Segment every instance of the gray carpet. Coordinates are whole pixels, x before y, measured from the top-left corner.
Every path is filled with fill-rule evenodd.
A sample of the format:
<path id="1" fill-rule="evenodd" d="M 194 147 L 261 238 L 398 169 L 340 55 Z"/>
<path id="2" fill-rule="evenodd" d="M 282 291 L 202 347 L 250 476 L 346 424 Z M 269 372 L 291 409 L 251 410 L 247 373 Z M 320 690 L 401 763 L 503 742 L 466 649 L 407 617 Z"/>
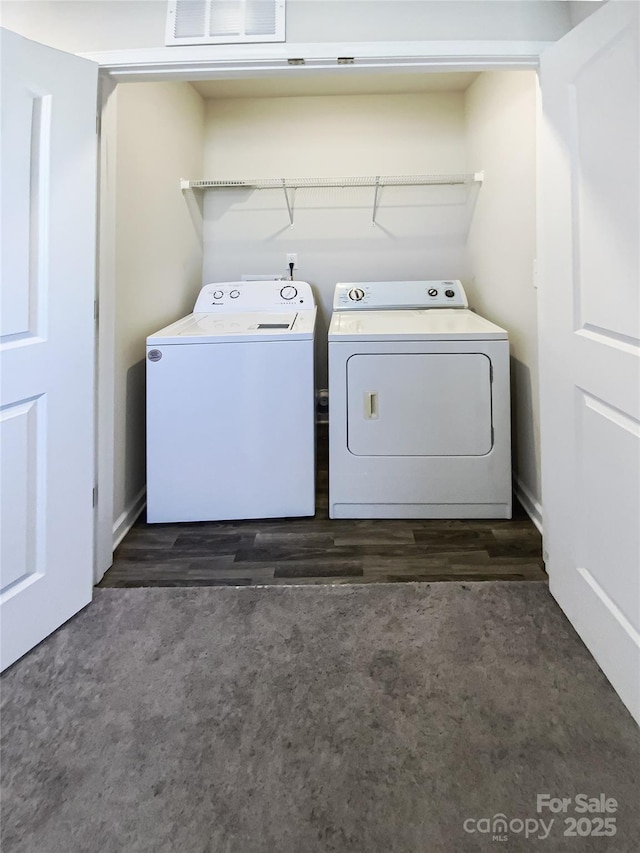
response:
<path id="1" fill-rule="evenodd" d="M 516 850 L 639 851 L 640 732 L 542 583 L 514 583 L 370 585 L 301 587 L 96 590 L 95 602 L 2 677 L 3 792 L 2 853 L 151 852 L 228 853 L 426 853 L 434 851 Z M 536 813 L 536 793 L 565 797 L 605 795 L 618 801 L 615 837 L 563 837 L 566 816 L 578 818 L 573 800 L 566 814 Z M 503 812 L 511 824 L 507 842 L 494 843 L 482 820 Z M 530 821 L 555 819 L 546 840 Z M 583 833 L 599 825 L 581 823 Z"/>

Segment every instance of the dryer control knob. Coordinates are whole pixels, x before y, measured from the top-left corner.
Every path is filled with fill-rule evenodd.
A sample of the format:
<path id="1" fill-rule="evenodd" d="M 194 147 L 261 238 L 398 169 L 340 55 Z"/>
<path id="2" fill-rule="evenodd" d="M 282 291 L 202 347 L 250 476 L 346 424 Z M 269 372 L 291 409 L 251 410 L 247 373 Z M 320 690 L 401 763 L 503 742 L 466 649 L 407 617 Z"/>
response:
<path id="1" fill-rule="evenodd" d="M 222 299 L 224 294 L 223 295 L 223 291 L 219 290 L 216 290 L 213 294 L 213 298 L 216 299 Z"/>
<path id="2" fill-rule="evenodd" d="M 349 291 L 348 297 L 353 301 L 360 301 L 365 297 L 365 293 L 362 289 L 358 288 L 354 288 Z"/>
<path id="3" fill-rule="evenodd" d="M 432 297 L 434 297 L 438 295 L 438 290 L 435 288 L 432 288 L 428 289 L 428 295 Z"/>
<path id="4" fill-rule="evenodd" d="M 240 295 L 240 291 L 236 290 L 232 290 L 230 293 L 230 297 L 233 299 L 238 298 Z"/>
<path id="5" fill-rule="evenodd" d="M 451 289 L 447 289 L 445 292 L 445 296 L 449 298 L 453 298 L 455 295 L 455 291 Z"/>
<path id="6" fill-rule="evenodd" d="M 297 295 L 297 289 L 292 285 L 286 285 L 280 289 L 280 294 L 283 299 L 288 300 L 294 299 Z"/>

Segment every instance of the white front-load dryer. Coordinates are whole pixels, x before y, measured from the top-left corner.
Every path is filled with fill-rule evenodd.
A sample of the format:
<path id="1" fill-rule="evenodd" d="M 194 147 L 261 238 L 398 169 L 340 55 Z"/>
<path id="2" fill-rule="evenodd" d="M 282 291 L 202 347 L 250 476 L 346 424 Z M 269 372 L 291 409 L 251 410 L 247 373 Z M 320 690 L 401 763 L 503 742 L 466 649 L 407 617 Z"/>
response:
<path id="1" fill-rule="evenodd" d="M 512 508 L 508 332 L 469 310 L 460 281 L 342 282 L 336 287 L 329 333 L 329 514 L 331 518 L 511 518 Z"/>
<path id="2" fill-rule="evenodd" d="M 310 285 L 302 281 L 220 282 L 203 286 L 192 314 L 147 337 L 147 521 L 159 522 L 224 520 L 315 515 L 315 428 L 314 335 L 316 308 Z"/>

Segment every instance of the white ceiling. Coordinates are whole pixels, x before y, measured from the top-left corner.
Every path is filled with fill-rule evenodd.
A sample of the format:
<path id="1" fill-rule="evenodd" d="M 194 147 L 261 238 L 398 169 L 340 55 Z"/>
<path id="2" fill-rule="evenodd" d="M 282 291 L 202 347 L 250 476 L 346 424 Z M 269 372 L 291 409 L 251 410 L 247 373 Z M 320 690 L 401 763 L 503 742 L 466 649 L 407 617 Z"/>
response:
<path id="1" fill-rule="evenodd" d="M 295 75 L 263 78 L 213 80 L 192 82 L 193 87 L 206 99 L 219 99 L 265 97 L 292 97 L 330 95 L 397 94 L 465 91 L 479 74 L 475 72 L 463 72 L 437 73 L 424 71 L 411 73 L 388 70 L 380 72 L 352 72 L 356 69 L 343 68 L 338 71 L 326 72 L 310 70 L 308 74 L 297 68 Z"/>

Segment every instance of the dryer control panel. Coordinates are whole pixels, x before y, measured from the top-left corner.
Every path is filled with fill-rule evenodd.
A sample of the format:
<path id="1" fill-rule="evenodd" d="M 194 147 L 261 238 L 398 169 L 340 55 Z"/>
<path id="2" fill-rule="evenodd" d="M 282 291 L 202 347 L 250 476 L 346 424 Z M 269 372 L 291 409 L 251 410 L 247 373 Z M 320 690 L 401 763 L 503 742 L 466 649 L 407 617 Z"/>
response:
<path id="1" fill-rule="evenodd" d="M 333 304 L 333 311 L 385 309 L 467 308 L 468 304 L 464 288 L 459 280 L 427 281 L 388 281 L 366 282 L 343 282 L 336 285 Z"/>
<path id="2" fill-rule="evenodd" d="M 205 285 L 201 290 L 195 304 L 194 313 L 213 313 L 218 314 L 270 311 L 284 307 L 301 310 L 314 308 L 315 303 L 311 287 L 306 281 L 295 281 L 269 280 L 267 281 L 242 281 L 218 282 Z"/>

